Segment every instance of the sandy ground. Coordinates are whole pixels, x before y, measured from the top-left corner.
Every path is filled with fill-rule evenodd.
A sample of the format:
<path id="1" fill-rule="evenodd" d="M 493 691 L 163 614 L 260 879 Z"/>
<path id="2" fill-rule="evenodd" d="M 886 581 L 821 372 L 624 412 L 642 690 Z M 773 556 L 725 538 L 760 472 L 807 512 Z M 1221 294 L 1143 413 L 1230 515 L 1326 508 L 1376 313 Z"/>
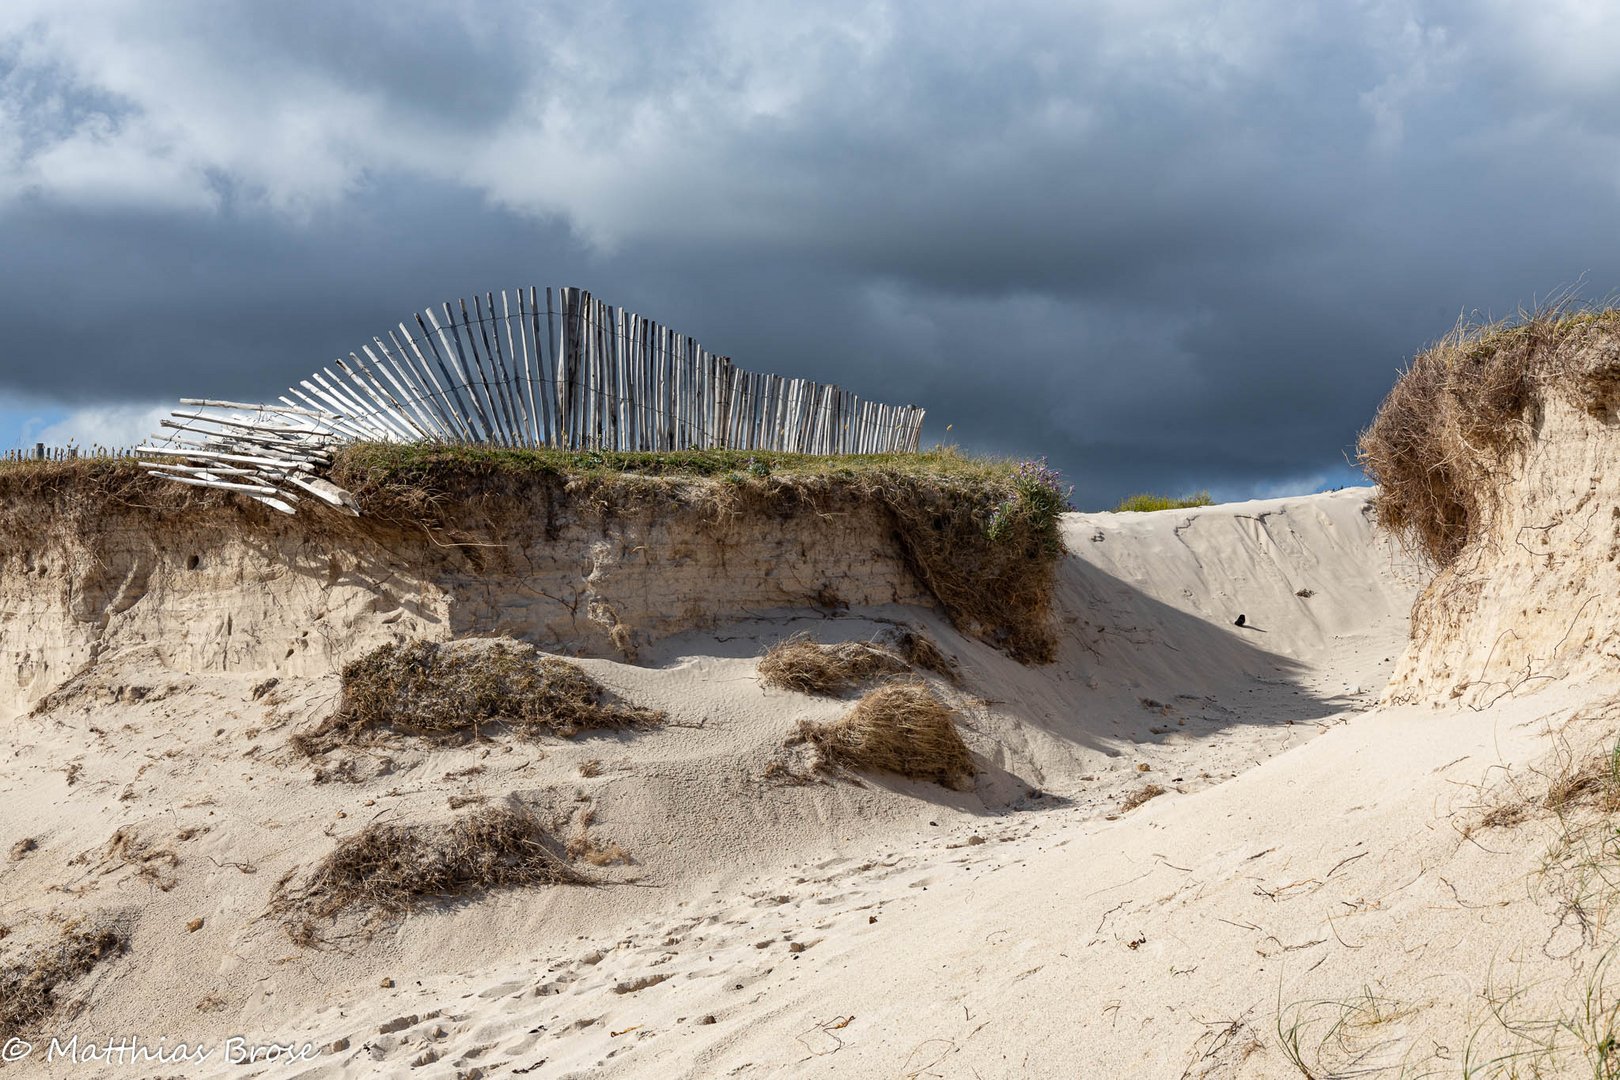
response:
<path id="1" fill-rule="evenodd" d="M 1315 496 L 1146 515 L 1069 515 L 1059 601 L 1064 641 L 1057 664 L 1025 669 L 913 607 L 869 608 L 831 618 L 776 611 L 720 631 L 665 639 L 632 664 L 581 662 L 622 697 L 670 711 L 671 725 L 650 733 L 435 749 L 404 741 L 354 759 L 349 775 L 324 777 L 286 746 L 287 736 L 331 711 L 337 678 L 151 678 L 138 653 L 113 663 L 47 714 L 15 720 L 0 772 L 1 845 L 32 837 L 38 847 L 0 869 L 1 920 L 24 940 L 78 914 L 123 920 L 131 951 L 96 970 L 55 1025 L 88 1041 L 113 1032 L 214 1048 L 208 1061 L 135 1069 L 24 1058 L 7 1075 L 364 1076 L 1296 1076 L 1461 1074 L 1463 1061 L 1530 1051 L 1492 1015 L 1489 1002 L 1507 1000 L 1526 1017 L 1558 1017 L 1571 990 L 1590 989 L 1605 937 L 1597 904 L 1571 906 L 1556 851 L 1569 819 L 1528 812 L 1494 829 L 1479 820 L 1503 800 L 1534 803 L 1538 785 L 1605 731 L 1604 687 L 1562 685 L 1485 709 L 1376 706 L 1407 637 L 1408 614 L 1423 575 L 1370 529 L 1365 488 Z M 417 915 L 378 935 L 336 935 L 316 949 L 295 946 L 268 909 L 273 888 L 369 821 L 445 819 L 451 796 L 532 805 L 631 852 L 631 863 L 592 869 L 595 885 L 503 893 Z M 895 620 L 920 625 L 960 661 L 962 687 L 949 689 L 982 774 L 971 792 L 876 777 L 800 785 L 771 781 L 770 766 L 799 720 L 835 718 L 849 703 L 761 688 L 753 665 L 766 645 L 803 628 L 827 640 L 870 637 Z M 243 1066 L 221 1060 L 231 1036 L 249 1045 L 308 1043 L 317 1052 L 298 1063 Z M 1165 792 L 1127 811 L 1125 800 L 1151 783 Z"/>

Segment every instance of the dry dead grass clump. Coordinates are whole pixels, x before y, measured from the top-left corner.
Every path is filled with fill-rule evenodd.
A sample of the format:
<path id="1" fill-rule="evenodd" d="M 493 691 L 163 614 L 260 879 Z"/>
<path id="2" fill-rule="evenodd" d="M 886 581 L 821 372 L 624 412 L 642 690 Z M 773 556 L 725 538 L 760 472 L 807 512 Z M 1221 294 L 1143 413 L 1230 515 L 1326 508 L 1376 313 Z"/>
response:
<path id="1" fill-rule="evenodd" d="M 1154 798 L 1166 793 L 1166 789 L 1159 784 L 1149 783 L 1129 794 L 1121 805 L 1121 812 L 1128 812 L 1137 808 Z"/>
<path id="2" fill-rule="evenodd" d="M 956 666 L 929 637 L 912 627 L 896 627 L 886 632 L 878 643 L 852 641 L 829 644 L 815 642 L 807 632 L 798 633 L 770 648 L 757 666 L 765 685 L 804 693 L 838 695 L 874 679 L 903 673 L 919 668 L 933 671 L 954 683 L 959 680 Z"/>
<path id="3" fill-rule="evenodd" d="M 1577 809 L 1583 809 L 1600 814 L 1613 814 L 1620 811 L 1620 745 L 1607 751 L 1590 754 L 1552 777 L 1541 804 L 1546 810 L 1561 816 Z"/>
<path id="4" fill-rule="evenodd" d="M 96 867 L 101 875 L 113 874 L 128 868 L 134 868 L 137 876 L 164 892 L 171 891 L 180 881 L 175 872 L 182 862 L 172 843 L 159 846 L 132 824 L 118 827 L 99 851 L 83 851 L 69 861 L 69 865 L 88 865 Z"/>
<path id="5" fill-rule="evenodd" d="M 340 842 L 296 891 L 283 894 L 275 904 L 295 941 L 305 945 L 319 939 L 314 923 L 356 910 L 371 924 L 386 923 L 430 903 L 480 894 L 497 889 L 577 883 L 583 880 L 557 852 L 559 845 L 532 811 L 508 807 L 487 807 L 441 824 L 374 823 Z"/>
<path id="6" fill-rule="evenodd" d="M 1620 741 L 1611 747 L 1577 756 L 1562 746 L 1545 765 L 1534 770 L 1537 780 L 1534 786 L 1522 780 L 1504 784 L 1490 805 L 1465 831 L 1465 836 L 1477 829 L 1510 829 L 1548 813 L 1562 822 L 1566 841 L 1576 834 L 1590 830 L 1593 824 L 1620 812 Z"/>
<path id="7" fill-rule="evenodd" d="M 570 859 L 582 860 L 598 867 L 629 864 L 634 861 L 627 851 L 616 841 L 600 842 L 590 835 L 590 827 L 595 823 L 595 809 L 588 804 L 577 814 L 574 831 L 567 843 L 565 851 Z"/>
<path id="8" fill-rule="evenodd" d="M 1556 306 L 1513 324 L 1461 326 L 1416 357 L 1381 404 L 1372 424 L 1359 438 L 1359 460 L 1380 487 L 1374 503 L 1379 523 L 1441 567 L 1449 565 L 1496 510 L 1505 471 L 1527 444 L 1537 413 L 1551 393 L 1560 393 L 1591 414 L 1607 417 L 1620 405 L 1620 310 L 1578 311 Z"/>
<path id="9" fill-rule="evenodd" d="M 1527 803 L 1520 801 L 1509 801 L 1493 806 L 1480 816 L 1474 828 L 1495 829 L 1513 828 L 1529 819 L 1531 815 L 1531 808 Z M 1464 836 L 1471 835 L 1473 829 L 1465 829 Z"/>
<path id="10" fill-rule="evenodd" d="M 341 697 L 335 714 L 312 730 L 293 736 L 293 746 L 312 756 L 343 744 L 359 742 L 383 728 L 452 743 L 478 737 L 491 727 L 505 728 L 530 739 L 547 734 L 568 737 L 586 729 L 648 728 L 666 720 L 664 712 L 611 702 L 604 687 L 575 665 L 516 643 L 471 641 L 446 645 L 424 640 L 401 645 L 388 644 L 343 667 Z"/>
<path id="11" fill-rule="evenodd" d="M 874 678 L 907 671 L 907 663 L 884 647 L 856 641 L 825 644 L 814 641 L 809 634 L 800 632 L 770 648 L 757 666 L 764 685 L 805 693 L 833 695 L 841 693 Z"/>
<path id="12" fill-rule="evenodd" d="M 950 788 L 966 788 L 977 770 L 957 729 L 954 711 L 920 679 L 895 680 L 864 695 L 846 715 L 830 723 L 801 722 L 797 738 L 813 745 L 820 754 L 822 766 L 851 770 L 888 772 L 913 779 L 933 781 Z"/>
<path id="13" fill-rule="evenodd" d="M 0 1040 L 33 1031 L 60 1006 L 59 991 L 88 973 L 105 958 L 122 954 L 127 948 L 127 940 L 118 930 L 107 926 L 83 927 L 70 923 L 64 927 L 59 938 L 52 942 L 0 956 Z"/>

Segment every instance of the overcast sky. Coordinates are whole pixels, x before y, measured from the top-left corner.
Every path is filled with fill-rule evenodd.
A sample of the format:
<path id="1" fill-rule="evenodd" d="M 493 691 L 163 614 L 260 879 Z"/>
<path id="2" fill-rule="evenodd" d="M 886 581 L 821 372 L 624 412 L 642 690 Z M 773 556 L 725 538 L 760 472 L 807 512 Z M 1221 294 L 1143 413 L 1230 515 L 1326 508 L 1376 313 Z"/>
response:
<path id="1" fill-rule="evenodd" d="M 1569 0 L 1314 4 L 1298 0 L 919 3 L 595 2 L 589 4 L 4 0 L 0 25 L 0 445 L 134 440 L 180 395 L 263 399 L 431 302 L 509 286 L 573 284 L 682 330 L 745 366 L 840 383 L 868 397 L 927 406 L 926 444 L 946 437 L 972 449 L 1052 459 L 1091 508 L 1134 491 L 1210 489 L 1228 499 L 1356 482 L 1347 454 L 1404 360 L 1469 310 L 1501 316 L 1578 281 L 1599 299 L 1620 281 L 1620 4 Z"/>

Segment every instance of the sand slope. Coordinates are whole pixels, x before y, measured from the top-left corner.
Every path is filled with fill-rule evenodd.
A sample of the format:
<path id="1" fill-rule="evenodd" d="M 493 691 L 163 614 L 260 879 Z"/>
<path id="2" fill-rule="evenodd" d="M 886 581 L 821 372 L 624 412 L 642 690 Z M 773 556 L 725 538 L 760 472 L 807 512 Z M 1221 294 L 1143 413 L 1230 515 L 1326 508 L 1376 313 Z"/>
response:
<path id="1" fill-rule="evenodd" d="M 434 749 L 404 741 L 355 758 L 352 776 L 321 782 L 285 739 L 331 710 L 335 675 L 290 675 L 256 698 L 250 676 L 177 676 L 110 661 L 46 715 L 16 719 L 0 778 L 6 845 L 28 835 L 40 845 L 0 876 L 8 920 L 26 937 L 71 911 L 114 915 L 128 925 L 132 947 L 79 988 L 88 1004 L 60 1024 L 76 1032 L 135 1031 L 177 1040 L 311 1041 L 329 1051 L 280 1075 L 972 1075 L 1290 1076 L 1287 1030 L 1328 1066 L 1455 1051 L 1488 968 L 1556 913 L 1524 887 L 1538 853 L 1518 844 L 1502 855 L 1460 834 L 1485 785 L 1549 752 L 1543 714 L 1564 721 L 1577 702 L 1554 693 L 1489 712 L 1370 711 L 1402 648 L 1420 573 L 1371 531 L 1364 490 L 1147 515 L 1070 515 L 1059 606 L 1065 637 L 1057 664 L 1025 669 L 913 605 L 865 607 L 838 617 L 783 613 L 660 641 L 632 664 L 581 661 L 616 692 L 672 713 L 670 728 L 631 735 Z M 299 949 L 266 911 L 273 888 L 370 820 L 443 821 L 451 795 L 534 806 L 626 848 L 634 863 L 590 869 L 598 885 L 507 893 L 410 917 L 396 930 Z M 961 662 L 964 735 L 984 771 L 969 793 L 889 779 L 792 786 L 767 777 L 799 720 L 836 717 L 848 704 L 760 688 L 752 665 L 765 644 L 807 627 L 828 640 L 871 636 L 891 620 L 919 624 Z M 1352 1040 L 1309 1003 L 1349 1001 L 1364 988 L 1393 1005 Z M 122 826 L 176 854 L 150 874 L 106 845 Z M 1150 782 L 1167 793 L 1126 812 L 1122 802 Z M 250 1075 L 210 1062 L 187 1075 Z"/>

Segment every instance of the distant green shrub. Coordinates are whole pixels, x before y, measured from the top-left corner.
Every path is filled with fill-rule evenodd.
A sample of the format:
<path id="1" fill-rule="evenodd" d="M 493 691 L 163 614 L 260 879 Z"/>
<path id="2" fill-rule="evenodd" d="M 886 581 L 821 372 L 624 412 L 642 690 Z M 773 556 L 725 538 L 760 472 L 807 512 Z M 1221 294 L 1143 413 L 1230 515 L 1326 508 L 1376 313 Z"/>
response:
<path id="1" fill-rule="evenodd" d="M 1181 498 L 1176 498 L 1146 493 L 1132 495 L 1121 502 L 1112 512 L 1147 512 L 1198 507 L 1212 505 L 1214 501 L 1208 491 L 1201 491 Z"/>

